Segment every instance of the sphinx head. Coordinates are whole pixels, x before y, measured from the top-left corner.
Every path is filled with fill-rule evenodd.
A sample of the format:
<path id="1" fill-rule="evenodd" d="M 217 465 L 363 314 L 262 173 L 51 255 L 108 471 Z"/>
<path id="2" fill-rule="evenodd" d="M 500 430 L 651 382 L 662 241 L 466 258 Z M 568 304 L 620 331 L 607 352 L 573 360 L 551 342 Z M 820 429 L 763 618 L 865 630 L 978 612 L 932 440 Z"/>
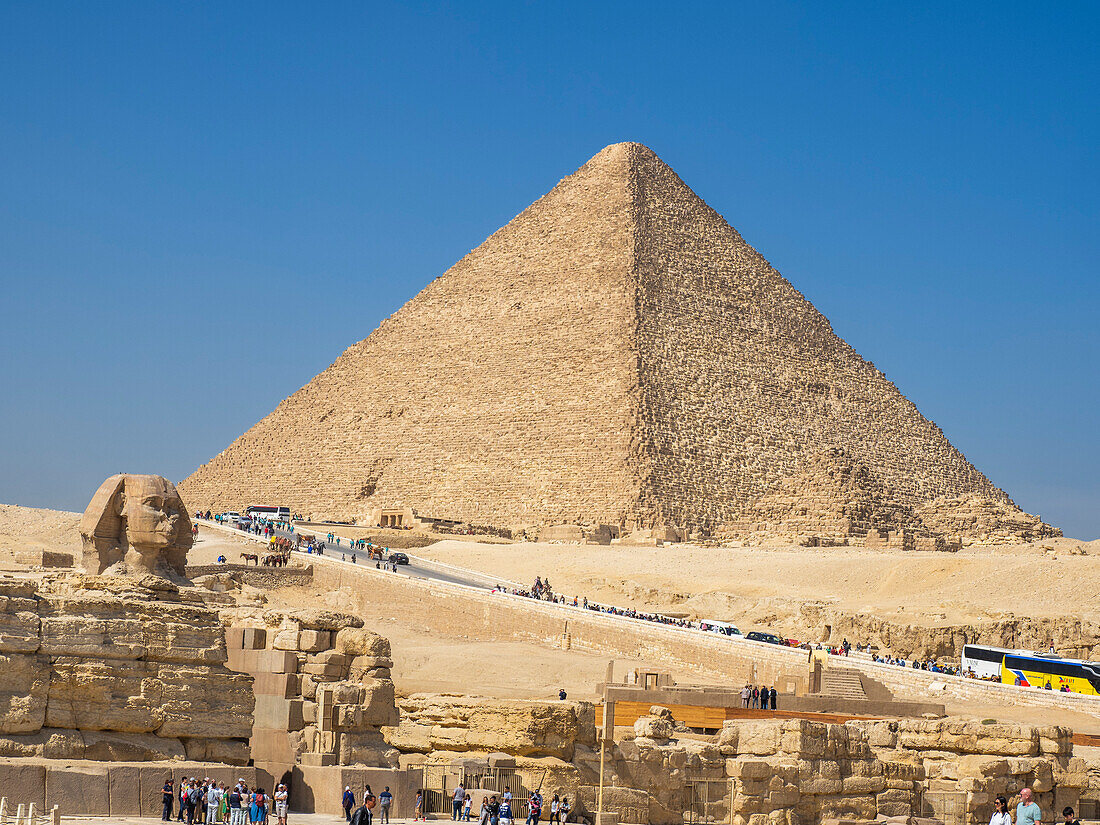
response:
<path id="1" fill-rule="evenodd" d="M 185 507 L 173 483 L 157 475 L 121 474 L 107 479 L 93 497 L 82 518 L 80 529 L 84 548 L 83 565 L 87 572 L 97 574 L 106 572 L 155 573 L 175 573 L 183 577 L 187 551 L 192 545 L 191 524 Z"/>

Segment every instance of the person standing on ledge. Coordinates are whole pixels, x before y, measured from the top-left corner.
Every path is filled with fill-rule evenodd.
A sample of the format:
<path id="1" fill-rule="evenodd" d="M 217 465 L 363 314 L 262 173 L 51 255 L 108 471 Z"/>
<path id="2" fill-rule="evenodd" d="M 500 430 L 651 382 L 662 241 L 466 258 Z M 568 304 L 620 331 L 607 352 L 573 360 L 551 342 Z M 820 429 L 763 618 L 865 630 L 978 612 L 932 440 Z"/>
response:
<path id="1" fill-rule="evenodd" d="M 1017 806 L 1016 813 L 1016 825 L 1041 825 L 1042 816 L 1040 807 L 1033 801 L 1033 791 L 1029 788 L 1025 787 L 1020 792 L 1020 801 Z"/>

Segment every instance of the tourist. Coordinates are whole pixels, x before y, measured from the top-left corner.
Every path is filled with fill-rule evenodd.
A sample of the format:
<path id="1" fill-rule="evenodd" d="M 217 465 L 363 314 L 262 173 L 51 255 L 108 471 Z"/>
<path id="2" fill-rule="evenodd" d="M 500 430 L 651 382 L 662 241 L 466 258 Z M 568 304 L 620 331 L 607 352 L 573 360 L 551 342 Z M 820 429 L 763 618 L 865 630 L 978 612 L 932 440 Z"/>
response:
<path id="1" fill-rule="evenodd" d="M 560 825 L 561 820 L 560 817 L 560 800 L 558 794 L 554 794 L 550 804 L 550 813 L 549 822 L 554 823 L 556 822 Z"/>
<path id="2" fill-rule="evenodd" d="M 1080 825 L 1080 822 L 1074 816 L 1074 811 L 1072 807 L 1067 806 L 1062 811 L 1064 819 L 1063 825 Z"/>
<path id="3" fill-rule="evenodd" d="M 380 825 L 388 825 L 390 818 L 390 810 L 393 800 L 393 796 L 390 791 L 389 786 L 385 786 L 384 790 L 379 795 Z M 467 812 L 469 807 L 469 796 L 467 796 Z"/>
<path id="4" fill-rule="evenodd" d="M 489 815 L 488 801 L 488 797 L 483 797 L 479 814 L 479 825 L 489 825 L 490 813 Z"/>
<path id="5" fill-rule="evenodd" d="M 196 821 L 196 814 L 201 813 L 201 809 L 203 794 L 199 783 L 197 779 L 192 779 L 190 788 L 187 794 L 186 804 L 187 808 L 187 820 L 188 825 L 195 825 Z"/>
<path id="6" fill-rule="evenodd" d="M 751 695 L 751 688 L 746 684 L 742 689 L 740 694 L 743 708 L 748 708 L 749 706 Z"/>
<path id="7" fill-rule="evenodd" d="M 1002 795 L 998 795 L 993 802 L 994 808 L 989 825 L 1012 825 L 1012 821 L 1011 816 L 1008 810 L 1008 804 L 1006 798 Z"/>
<path id="8" fill-rule="evenodd" d="M 567 697 L 567 692 L 563 688 L 559 690 L 558 697 L 560 701 L 565 701 Z"/>
<path id="9" fill-rule="evenodd" d="M 275 814 L 277 819 L 278 825 L 286 825 L 288 810 L 288 792 L 285 785 L 279 784 L 276 789 L 273 795 Z"/>
<path id="10" fill-rule="evenodd" d="M 248 809 L 249 797 L 247 785 L 241 779 L 231 793 L 229 799 L 229 805 L 230 821 L 231 825 L 245 825 L 248 814 Z"/>
<path id="11" fill-rule="evenodd" d="M 773 686 L 769 690 L 770 706 L 772 710 L 777 710 L 777 699 L 778 693 L 776 688 Z"/>
<path id="12" fill-rule="evenodd" d="M 355 810 L 350 821 L 351 825 L 366 825 L 370 814 L 370 812 L 365 805 L 362 805 Z M 419 799 L 419 791 L 418 793 L 418 801 Z"/>
<path id="13" fill-rule="evenodd" d="M 511 803 L 507 800 L 503 800 L 499 808 L 498 817 L 499 825 L 512 825 L 512 818 Z"/>
<path id="14" fill-rule="evenodd" d="M 463 808 L 463 821 L 468 822 L 470 821 L 472 802 L 472 797 L 468 792 L 465 796 Z"/>
<path id="15" fill-rule="evenodd" d="M 1017 806 L 1016 811 L 1016 825 L 1039 825 L 1042 818 L 1041 808 L 1033 801 L 1033 793 L 1030 788 L 1026 787 L 1020 791 L 1020 801 Z"/>
<path id="16" fill-rule="evenodd" d="M 181 779 L 178 802 L 179 802 L 179 807 L 177 819 L 178 822 L 183 822 L 186 816 L 187 798 L 189 791 L 189 785 L 187 779 Z"/>
<path id="17" fill-rule="evenodd" d="M 489 825 L 498 825 L 499 809 L 500 811 L 500 804 L 497 799 L 496 795 L 491 795 L 488 803 Z"/>
<path id="18" fill-rule="evenodd" d="M 759 708 L 759 691 L 758 687 L 754 685 L 751 689 L 751 693 L 750 695 L 752 708 Z"/>
<path id="19" fill-rule="evenodd" d="M 349 786 L 346 786 L 342 798 L 342 806 L 344 810 L 346 822 L 351 822 L 351 813 L 354 806 L 354 795 Z"/>
<path id="20" fill-rule="evenodd" d="M 210 825 L 219 822 L 218 811 L 221 802 L 222 792 L 214 782 L 211 782 L 207 788 L 205 797 L 206 807 L 206 822 Z"/>
<path id="21" fill-rule="evenodd" d="M 537 825 L 541 816 L 542 801 L 541 794 L 536 789 L 532 794 L 529 800 L 529 813 L 526 820 L 526 825 Z"/>
<path id="22" fill-rule="evenodd" d="M 465 790 L 460 782 L 453 793 L 452 804 L 452 821 L 461 821 L 463 805 L 465 796 Z"/>
<path id="23" fill-rule="evenodd" d="M 414 821 L 419 820 L 425 820 L 423 809 L 423 792 L 418 789 L 416 796 L 414 808 Z"/>
<path id="24" fill-rule="evenodd" d="M 368 783 L 365 787 L 363 798 L 363 805 L 366 810 L 365 821 L 365 825 L 371 825 L 373 818 L 373 810 L 376 805 L 376 799 Z"/>
<path id="25" fill-rule="evenodd" d="M 250 795 L 249 804 L 249 821 L 254 825 L 265 822 L 267 813 L 267 801 L 265 793 L 263 789 L 258 787 L 255 792 Z"/>
<path id="26" fill-rule="evenodd" d="M 224 782 L 219 783 L 220 797 L 217 814 L 217 821 L 221 823 L 228 823 L 229 815 L 229 792 L 226 788 Z"/>
<path id="27" fill-rule="evenodd" d="M 162 821 L 167 822 L 171 820 L 174 796 L 175 796 L 173 781 L 169 778 L 165 783 L 162 789 L 162 803 L 163 807 L 162 814 Z"/>

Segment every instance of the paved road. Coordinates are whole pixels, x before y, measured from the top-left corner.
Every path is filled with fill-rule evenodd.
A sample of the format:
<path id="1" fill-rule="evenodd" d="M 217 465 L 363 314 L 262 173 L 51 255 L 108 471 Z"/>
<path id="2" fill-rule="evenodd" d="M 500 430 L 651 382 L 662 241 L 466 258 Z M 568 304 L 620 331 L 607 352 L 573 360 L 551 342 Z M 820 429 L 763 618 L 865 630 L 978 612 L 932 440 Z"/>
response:
<path id="1" fill-rule="evenodd" d="M 485 590 L 492 590 L 491 577 L 478 577 L 474 574 L 465 574 L 460 571 L 452 571 L 424 565 L 405 550 L 394 548 L 395 552 L 406 552 L 410 557 L 410 564 L 398 566 L 399 571 L 412 577 L 439 581 L 446 583 L 464 585 Z M 348 547 L 348 540 L 342 537 L 340 546 L 326 542 L 324 557 L 339 560 L 343 558 L 350 564 L 355 557 L 355 564 L 374 566 L 377 562 L 368 558 L 367 550 L 353 550 Z M 295 541 L 296 535 L 285 530 L 276 529 L 275 535 Z M 304 531 L 322 540 L 326 533 L 314 527 Z M 208 521 L 196 521 L 201 527 L 210 526 Z M 241 531 L 233 529 L 233 533 L 244 536 Z M 252 534 L 251 538 L 261 538 Z"/>

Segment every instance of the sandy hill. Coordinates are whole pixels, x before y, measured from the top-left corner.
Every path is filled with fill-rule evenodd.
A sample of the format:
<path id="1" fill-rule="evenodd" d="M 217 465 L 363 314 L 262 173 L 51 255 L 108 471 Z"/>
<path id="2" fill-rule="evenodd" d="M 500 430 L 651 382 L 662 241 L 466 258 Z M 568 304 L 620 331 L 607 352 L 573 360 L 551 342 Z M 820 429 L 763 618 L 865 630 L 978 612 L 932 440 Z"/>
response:
<path id="1" fill-rule="evenodd" d="M 842 447 L 883 481 L 897 505 L 912 508 L 940 499 L 973 496 L 1015 509 L 1007 495 L 970 464 L 886 377 L 837 336 L 823 316 L 647 147 L 629 142 L 607 147 L 479 246 L 236 441 L 179 485 L 191 509 L 237 507 L 260 500 L 332 517 L 360 518 L 378 506 L 411 506 L 424 515 L 510 528 L 563 523 L 670 524 L 708 531 L 728 522 L 752 520 L 751 502 L 802 470 L 820 450 Z"/>

